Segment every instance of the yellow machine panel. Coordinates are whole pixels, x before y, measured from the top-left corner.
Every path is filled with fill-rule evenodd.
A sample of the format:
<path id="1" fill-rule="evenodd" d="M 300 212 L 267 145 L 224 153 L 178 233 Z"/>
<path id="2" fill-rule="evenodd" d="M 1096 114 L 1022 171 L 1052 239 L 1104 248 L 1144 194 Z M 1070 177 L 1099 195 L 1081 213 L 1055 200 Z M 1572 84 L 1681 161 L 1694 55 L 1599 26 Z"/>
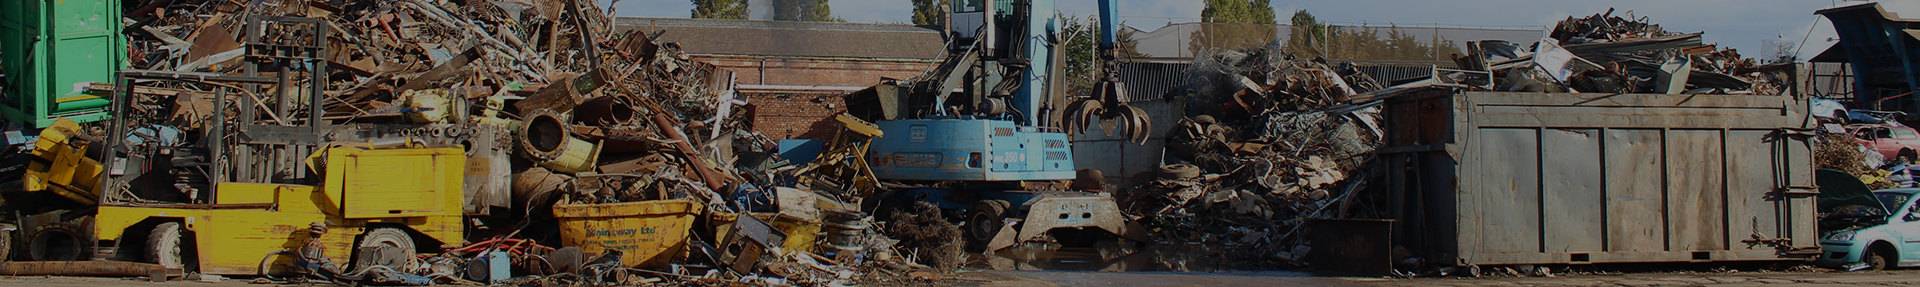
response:
<path id="1" fill-rule="evenodd" d="M 327 149 L 324 187 L 328 195 L 338 195 L 347 219 L 462 215 L 465 152 L 459 148 L 395 149 L 371 150 L 343 147 Z"/>
<path id="2" fill-rule="evenodd" d="M 99 196 L 94 190 L 100 179 L 103 169 L 100 163 L 83 155 L 88 143 L 73 135 L 86 131 L 76 123 L 64 118 L 60 118 L 42 132 L 31 153 L 35 157 L 29 164 L 22 182 L 24 189 L 30 191 L 50 191 L 83 204 L 94 204 Z"/>
<path id="3" fill-rule="evenodd" d="M 315 187 L 298 185 L 223 183 L 217 187 L 222 199 L 245 197 L 265 201 L 237 202 L 233 204 L 256 203 L 277 203 L 276 207 L 219 208 L 166 208 L 123 206 L 101 206 L 96 217 L 97 235 L 103 239 L 118 239 L 120 244 L 144 244 L 145 238 L 121 238 L 127 229 L 151 218 L 180 222 L 184 228 L 194 234 L 199 260 L 200 272 L 207 274 L 246 275 L 257 274 L 261 260 L 272 252 L 289 249 L 297 250 L 308 238 L 306 230 L 311 223 L 328 221 L 328 217 L 320 211 L 314 199 L 317 193 Z M 353 242 L 353 236 L 360 233 L 339 227 L 323 240 L 329 251 L 342 250 L 327 255 L 337 262 L 347 259 L 345 252 Z M 278 195 L 278 202 L 274 202 L 274 195 Z"/>

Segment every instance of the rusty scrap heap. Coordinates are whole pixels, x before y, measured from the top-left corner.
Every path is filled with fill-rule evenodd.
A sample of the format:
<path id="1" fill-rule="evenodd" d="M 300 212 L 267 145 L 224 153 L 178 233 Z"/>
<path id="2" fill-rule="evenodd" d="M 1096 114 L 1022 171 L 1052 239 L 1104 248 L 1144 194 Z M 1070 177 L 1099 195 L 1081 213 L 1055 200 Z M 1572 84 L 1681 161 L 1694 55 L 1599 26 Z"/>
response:
<path id="1" fill-rule="evenodd" d="M 1701 44 L 1702 33 L 1676 33 L 1667 31 L 1643 17 L 1635 18 L 1630 10 L 1624 18 L 1610 11 L 1582 18 L 1569 18 L 1558 23 L 1549 37 L 1530 45 L 1500 40 L 1469 41 L 1464 55 L 1454 55 L 1454 60 L 1461 70 L 1439 69 L 1432 79 L 1402 86 L 1406 88 L 1449 85 L 1478 90 L 1521 92 L 1773 95 L 1783 94 L 1792 84 L 1793 64 L 1762 64 L 1757 60 L 1743 57 L 1732 48 L 1721 49 L 1715 44 Z M 1406 91 L 1404 89 L 1389 89 L 1389 93 Z"/>
<path id="2" fill-rule="evenodd" d="M 572 1 L 505 0 L 499 1 L 270 1 L 252 6 L 230 1 L 155 1 L 134 13 L 144 34 L 133 38 L 134 66 L 139 70 L 279 77 L 277 85 L 238 87 L 187 81 L 138 82 L 135 110 L 146 111 L 132 126 L 159 125 L 188 129 L 189 134 L 205 133 L 199 129 L 219 124 L 309 126 L 308 116 L 331 128 L 323 138 L 335 141 L 372 141 L 400 136 L 417 138 L 423 144 L 457 144 L 516 154 L 532 164 L 512 163 L 514 210 L 539 210 L 559 197 L 545 194 L 564 189 L 574 202 L 600 203 L 694 196 L 718 204 L 727 187 L 766 177 L 742 176 L 734 167 L 735 150 L 764 153 L 772 141 L 752 132 L 744 113 L 734 112 L 747 103 L 731 98 L 731 74 L 691 59 L 673 43 L 658 44 L 637 30 L 616 35 L 611 19 L 594 5 L 571 5 Z M 246 94 L 222 111 L 213 110 L 215 91 Z M 555 181 L 588 187 L 574 178 L 605 178 L 605 189 L 559 188 Z M 490 193 L 504 193 L 506 174 L 494 173 L 501 184 L 489 184 Z M 506 156 L 477 156 L 482 159 L 506 163 Z M 219 114 L 239 115 L 213 124 Z"/>
<path id="3" fill-rule="evenodd" d="M 1372 152 L 1381 143 L 1377 109 L 1343 103 L 1359 89 L 1379 89 L 1377 82 L 1366 75 L 1311 60 L 1294 58 L 1271 49 L 1217 52 L 1197 58 L 1189 71 L 1190 79 L 1178 87 L 1188 104 L 1187 113 L 1200 115 L 1180 120 L 1167 134 L 1167 154 L 1185 163 L 1163 166 L 1155 180 L 1121 193 L 1121 206 L 1143 226 L 1156 232 L 1155 244 L 1193 251 L 1163 259 L 1172 270 L 1245 269 L 1269 269 L 1301 266 L 1308 249 L 1300 232 L 1307 218 L 1344 218 L 1353 216 L 1351 194 L 1365 184 Z"/>
<path id="4" fill-rule="evenodd" d="M 1550 37 L 1529 45 L 1498 40 L 1470 41 L 1465 55 L 1454 55 L 1459 68 L 1433 68 L 1430 76 L 1407 79 L 1374 79 L 1346 65 L 1328 65 L 1325 60 L 1298 58 L 1273 48 L 1201 53 L 1186 72 L 1187 80 L 1168 93 L 1184 103 L 1186 116 L 1166 133 L 1167 165 L 1161 167 L 1156 177 L 1120 193 L 1121 204 L 1130 216 L 1155 233 L 1155 244 L 1178 253 L 1161 252 L 1163 267 L 1176 270 L 1292 268 L 1306 266 L 1312 248 L 1305 225 L 1317 219 L 1382 219 L 1385 199 L 1367 193 L 1369 176 L 1383 174 L 1372 163 L 1386 133 L 1380 127 L 1380 105 L 1386 98 L 1477 91 L 1560 93 L 1615 93 L 1773 95 L 1790 92 L 1793 64 L 1762 65 L 1731 50 L 1700 43 L 1702 33 L 1672 33 L 1642 18 L 1613 16 L 1611 12 L 1561 21 Z"/>
<path id="5" fill-rule="evenodd" d="M 112 146 L 118 161 L 152 159 L 152 163 L 108 174 L 98 203 L 125 206 L 215 205 L 210 189 L 222 182 L 320 184 L 331 149 L 465 148 L 465 216 L 472 218 L 470 244 L 427 258 L 392 257 L 389 269 L 356 269 L 350 273 L 303 273 L 315 278 L 393 284 L 492 282 L 510 284 L 794 284 L 798 285 L 899 284 L 927 276 L 907 276 L 926 267 L 892 255 L 893 245 L 853 203 L 874 185 L 807 176 L 800 185 L 774 169 L 786 163 L 774 155 L 776 142 L 752 130 L 752 104 L 734 94 L 732 73 L 692 59 L 674 43 L 656 42 L 657 34 L 616 29 L 611 18 L 589 1 L 535 0 L 412 0 L 256 1 L 158 0 L 130 6 L 132 67 L 116 84 L 95 83 L 90 90 L 121 92 L 129 110 L 108 126 L 131 135 Z M 642 248 L 580 238 L 604 231 L 606 218 L 642 218 L 671 223 L 681 237 Z M 483 259 L 496 251 L 507 252 L 516 269 L 510 274 L 489 274 Z M 837 170 L 838 165 L 816 164 L 799 170 Z M 836 189 L 815 193 L 808 184 Z"/>

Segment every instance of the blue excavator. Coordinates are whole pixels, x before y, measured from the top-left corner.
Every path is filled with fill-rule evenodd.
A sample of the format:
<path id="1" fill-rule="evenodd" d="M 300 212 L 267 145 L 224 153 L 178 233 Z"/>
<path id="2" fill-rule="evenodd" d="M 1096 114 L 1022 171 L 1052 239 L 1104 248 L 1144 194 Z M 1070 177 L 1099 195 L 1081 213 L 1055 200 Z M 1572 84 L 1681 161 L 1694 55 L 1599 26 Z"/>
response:
<path id="1" fill-rule="evenodd" d="M 891 196 L 933 203 L 959 219 L 972 250 L 993 252 L 1025 242 L 1049 240 L 1049 231 L 1098 229 L 1136 242 L 1149 240 L 1145 231 L 1123 216 L 1113 198 L 1092 188 L 1063 188 L 1058 183 L 1077 179 L 1070 133 L 1086 131 L 1095 121 L 1110 136 L 1117 130 L 1129 141 L 1144 142 L 1150 129 L 1145 111 L 1124 104 L 1124 86 L 1114 73 L 1118 60 L 1116 45 L 1116 0 L 1099 0 L 1099 50 L 1104 68 L 1091 96 L 1068 96 L 1065 90 L 1063 64 L 1069 36 L 1064 34 L 1052 0 L 954 0 L 948 8 L 948 59 L 918 77 L 891 81 L 848 96 L 849 113 L 878 126 L 885 136 L 873 139 L 867 158 L 876 178 L 896 184 Z"/>

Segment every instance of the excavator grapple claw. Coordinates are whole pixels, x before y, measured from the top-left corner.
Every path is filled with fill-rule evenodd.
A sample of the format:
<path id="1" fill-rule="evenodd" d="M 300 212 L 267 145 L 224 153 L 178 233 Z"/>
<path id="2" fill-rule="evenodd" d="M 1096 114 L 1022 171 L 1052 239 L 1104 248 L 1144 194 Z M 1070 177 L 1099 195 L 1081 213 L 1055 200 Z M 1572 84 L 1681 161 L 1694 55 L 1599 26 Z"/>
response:
<path id="1" fill-rule="evenodd" d="M 1091 124 L 1097 120 L 1101 128 L 1106 135 L 1112 136 L 1116 130 L 1120 130 L 1127 141 L 1143 145 L 1151 133 L 1151 120 L 1146 111 L 1126 104 L 1121 99 L 1125 98 L 1124 82 L 1110 80 L 1097 83 L 1094 96 L 1090 98 L 1083 98 L 1068 105 L 1066 111 L 1062 126 L 1068 134 L 1086 132 Z"/>

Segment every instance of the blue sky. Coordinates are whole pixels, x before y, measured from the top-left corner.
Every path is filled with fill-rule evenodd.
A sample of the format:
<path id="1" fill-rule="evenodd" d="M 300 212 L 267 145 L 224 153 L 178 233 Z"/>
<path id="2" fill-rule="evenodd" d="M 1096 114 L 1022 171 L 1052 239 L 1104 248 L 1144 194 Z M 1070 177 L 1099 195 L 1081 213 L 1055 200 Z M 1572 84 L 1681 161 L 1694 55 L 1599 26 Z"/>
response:
<path id="1" fill-rule="evenodd" d="M 1856 1 L 1816 0 L 1610 0 L 1606 1 L 1576 0 L 1461 0 L 1427 1 L 1392 0 L 1276 1 L 1271 2 L 1283 24 L 1294 10 L 1306 9 L 1320 19 L 1338 24 L 1393 24 L 1411 26 L 1441 24 L 1451 26 L 1490 26 L 1506 28 L 1539 28 L 1548 26 L 1571 15 L 1585 16 L 1616 8 L 1616 16 L 1630 10 L 1671 31 L 1682 32 L 1706 32 L 1705 41 L 1739 49 L 1750 58 L 1761 54 L 1764 41 L 1780 38 L 1805 43 L 1800 52 L 1803 58 L 1816 54 L 1832 44 L 1826 39 L 1835 37 L 1831 26 L 1812 12 L 1823 8 L 1864 3 Z M 1119 0 L 1121 20 L 1130 26 L 1144 30 L 1152 30 L 1171 22 L 1195 22 L 1203 6 L 1201 0 Z M 853 22 L 909 23 L 911 0 L 829 0 L 835 15 Z M 620 16 L 684 18 L 690 16 L 691 0 L 621 0 L 615 10 Z M 1905 18 L 1920 18 L 1920 0 L 1874 1 Z M 1077 15 L 1096 14 L 1095 0 L 1058 0 L 1056 5 L 1060 12 Z"/>

